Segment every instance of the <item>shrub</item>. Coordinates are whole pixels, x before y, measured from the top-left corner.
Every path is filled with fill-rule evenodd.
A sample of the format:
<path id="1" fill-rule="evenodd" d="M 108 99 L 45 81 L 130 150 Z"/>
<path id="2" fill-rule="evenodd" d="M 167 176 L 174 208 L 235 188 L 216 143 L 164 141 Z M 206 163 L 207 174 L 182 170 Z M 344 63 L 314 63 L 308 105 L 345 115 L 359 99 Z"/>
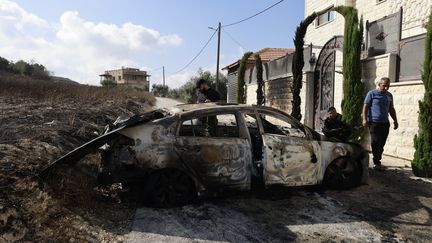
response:
<path id="1" fill-rule="evenodd" d="M 414 139 L 415 152 L 412 164 L 413 173 L 418 176 L 427 177 L 432 177 L 432 101 L 432 52 L 431 48 L 432 42 L 432 15 L 430 15 L 427 30 L 425 53 L 425 58 L 423 63 L 422 78 L 425 90 L 423 101 L 419 101 L 419 130 Z"/>

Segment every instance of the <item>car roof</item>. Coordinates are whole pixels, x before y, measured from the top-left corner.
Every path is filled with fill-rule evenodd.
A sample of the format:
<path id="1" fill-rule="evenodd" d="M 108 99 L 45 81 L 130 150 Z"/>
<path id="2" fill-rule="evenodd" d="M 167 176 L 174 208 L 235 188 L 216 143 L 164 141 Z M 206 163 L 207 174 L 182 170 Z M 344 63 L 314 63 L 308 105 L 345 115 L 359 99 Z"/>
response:
<path id="1" fill-rule="evenodd" d="M 170 113 L 179 117 L 189 115 L 196 114 L 201 112 L 205 113 L 220 112 L 245 111 L 252 111 L 256 110 L 261 111 L 265 111 L 282 114 L 287 116 L 293 119 L 290 115 L 282 111 L 272 107 L 242 104 L 228 103 L 200 103 L 198 104 L 183 104 L 179 105 L 169 108 Z"/>

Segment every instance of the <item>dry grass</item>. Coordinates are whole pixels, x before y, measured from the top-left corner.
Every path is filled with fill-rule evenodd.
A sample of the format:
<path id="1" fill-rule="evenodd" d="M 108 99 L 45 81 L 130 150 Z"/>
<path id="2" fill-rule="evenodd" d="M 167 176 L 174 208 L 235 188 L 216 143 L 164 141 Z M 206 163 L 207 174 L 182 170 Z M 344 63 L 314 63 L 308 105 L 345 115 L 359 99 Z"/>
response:
<path id="1" fill-rule="evenodd" d="M 96 86 L 84 85 L 78 85 L 74 83 L 58 82 L 54 82 L 50 80 L 37 80 L 29 77 L 18 75 L 13 75 L 0 72 L 0 97 L 23 98 L 32 99 L 33 101 L 50 103 L 55 104 L 66 101 L 70 101 L 78 103 L 90 104 L 96 102 L 107 102 L 118 105 L 122 104 L 131 99 L 137 102 L 153 105 L 155 101 L 155 98 L 147 92 L 134 90 L 123 88 L 108 88 Z"/>
<path id="2" fill-rule="evenodd" d="M 70 150 L 92 139 L 102 132 L 105 125 L 114 121 L 118 115 L 130 115 L 148 110 L 155 101 L 154 97 L 145 92 L 62 83 L 54 83 L 50 81 L 32 79 L 25 77 L 0 73 L 0 242 L 19 241 L 57 241 L 61 242 L 73 240 L 80 241 L 110 241 L 119 241 L 127 230 L 132 208 L 126 203 L 118 203 L 119 198 L 109 192 L 101 193 L 94 189 L 95 183 L 93 172 L 82 173 L 82 168 L 95 169 L 100 157 L 96 155 L 91 155 L 85 158 L 83 162 L 87 167 L 72 168 L 59 172 L 55 181 L 56 186 L 49 186 L 45 181 L 41 181 L 37 176 L 41 169 Z"/>

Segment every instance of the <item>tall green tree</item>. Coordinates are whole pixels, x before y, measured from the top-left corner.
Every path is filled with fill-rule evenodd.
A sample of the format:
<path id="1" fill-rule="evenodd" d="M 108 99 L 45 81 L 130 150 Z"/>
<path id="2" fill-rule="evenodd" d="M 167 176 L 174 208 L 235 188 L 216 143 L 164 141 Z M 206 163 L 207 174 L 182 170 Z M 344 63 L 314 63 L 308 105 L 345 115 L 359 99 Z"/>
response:
<path id="1" fill-rule="evenodd" d="M 245 83 L 244 77 L 247 66 L 247 61 L 249 57 L 254 53 L 252 52 L 246 52 L 243 56 L 240 62 L 240 65 L 238 71 L 238 79 L 237 86 L 238 84 L 237 91 L 237 103 L 242 104 L 246 103 Z"/>
<path id="2" fill-rule="evenodd" d="M 361 115 L 363 103 L 364 84 L 361 81 L 361 49 L 363 34 L 363 21 L 358 19 L 358 13 L 355 8 L 348 6 L 339 6 L 334 8 L 334 10 L 344 16 L 345 20 L 343 56 L 343 98 L 342 102 L 343 122 L 353 127 L 361 127 Z M 357 140 L 362 131 L 354 132 L 350 139 L 352 141 Z"/>
<path id="3" fill-rule="evenodd" d="M 265 102 L 264 89 L 263 70 L 263 66 L 262 61 L 259 54 L 258 53 L 254 55 L 256 67 L 257 88 L 256 92 L 257 94 L 257 105 L 260 106 L 264 104 Z"/>
<path id="4" fill-rule="evenodd" d="M 425 90 L 423 101 L 419 101 L 419 130 L 414 139 L 415 152 L 413 161 L 412 162 L 412 168 L 415 175 L 425 177 L 432 177 L 432 106 L 432 52 L 431 48 L 432 44 L 432 15 L 430 15 L 427 30 L 424 63 L 423 61 L 422 79 Z"/>
<path id="5" fill-rule="evenodd" d="M 295 35 L 294 41 L 295 47 L 295 52 L 293 58 L 292 66 L 293 78 L 293 85 L 292 92 L 293 98 L 291 102 L 292 104 L 292 108 L 291 115 L 295 118 L 300 121 L 302 117 L 301 112 L 301 101 L 300 92 L 302 87 L 302 83 L 304 62 L 304 54 L 303 56 L 304 48 L 304 39 L 308 26 L 313 22 L 317 15 L 315 12 L 314 12 L 304 20 L 300 23 L 296 30 Z"/>

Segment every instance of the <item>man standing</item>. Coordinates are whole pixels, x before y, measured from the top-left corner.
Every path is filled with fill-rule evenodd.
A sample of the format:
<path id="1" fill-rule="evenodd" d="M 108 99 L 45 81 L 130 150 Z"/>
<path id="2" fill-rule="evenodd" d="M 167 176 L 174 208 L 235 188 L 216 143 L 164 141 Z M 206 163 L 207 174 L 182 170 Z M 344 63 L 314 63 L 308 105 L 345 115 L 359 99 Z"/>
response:
<path id="1" fill-rule="evenodd" d="M 378 87 L 374 90 L 369 91 L 365 97 L 362 115 L 362 123 L 363 127 L 369 126 L 372 152 L 373 156 L 374 168 L 378 170 L 385 170 L 385 167 L 381 163 L 382 155 L 389 132 L 390 123 L 389 122 L 388 115 L 390 114 L 394 122 L 394 129 L 398 128 L 397 116 L 394 107 L 392 94 L 388 90 L 390 86 L 390 78 L 384 77 L 380 79 L 377 85 Z"/>
<path id="2" fill-rule="evenodd" d="M 196 88 L 202 95 L 203 96 L 198 98 L 198 103 L 216 102 L 220 101 L 220 94 L 215 90 L 211 88 L 208 84 L 206 80 L 201 78 L 196 83 Z"/>

